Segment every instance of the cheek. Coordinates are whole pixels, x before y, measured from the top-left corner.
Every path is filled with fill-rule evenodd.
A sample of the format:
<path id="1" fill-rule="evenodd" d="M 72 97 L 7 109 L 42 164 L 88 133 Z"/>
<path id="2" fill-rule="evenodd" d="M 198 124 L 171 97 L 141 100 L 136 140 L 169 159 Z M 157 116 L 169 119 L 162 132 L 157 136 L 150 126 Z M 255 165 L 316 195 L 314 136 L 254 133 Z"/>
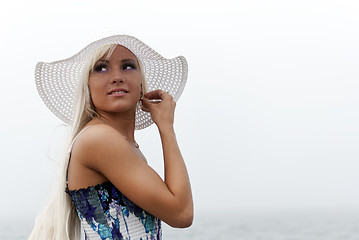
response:
<path id="1" fill-rule="evenodd" d="M 97 100 L 102 88 L 99 84 L 99 82 L 98 81 L 94 81 L 90 79 L 88 85 L 90 96 L 91 98 L 93 103 Z"/>
<path id="2" fill-rule="evenodd" d="M 105 86 L 104 83 L 104 81 L 100 81 L 100 79 L 92 78 L 90 78 L 88 84 L 90 92 L 94 92 L 98 91 L 96 92 L 103 90 Z"/>
<path id="3" fill-rule="evenodd" d="M 129 84 L 131 89 L 132 88 L 134 90 L 139 93 L 142 91 L 142 82 L 140 78 L 137 78 L 136 81 L 128 81 L 128 86 Z"/>

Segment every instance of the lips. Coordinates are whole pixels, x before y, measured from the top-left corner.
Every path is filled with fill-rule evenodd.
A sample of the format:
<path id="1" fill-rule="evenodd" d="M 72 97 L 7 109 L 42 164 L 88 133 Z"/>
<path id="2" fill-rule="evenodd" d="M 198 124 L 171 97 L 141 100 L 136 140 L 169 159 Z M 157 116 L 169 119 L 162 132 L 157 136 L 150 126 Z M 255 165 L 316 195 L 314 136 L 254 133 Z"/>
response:
<path id="1" fill-rule="evenodd" d="M 128 92 L 126 89 L 122 88 L 114 88 L 116 89 L 112 89 L 109 93 L 108 91 L 108 95 L 112 95 L 123 94 L 129 93 Z"/>

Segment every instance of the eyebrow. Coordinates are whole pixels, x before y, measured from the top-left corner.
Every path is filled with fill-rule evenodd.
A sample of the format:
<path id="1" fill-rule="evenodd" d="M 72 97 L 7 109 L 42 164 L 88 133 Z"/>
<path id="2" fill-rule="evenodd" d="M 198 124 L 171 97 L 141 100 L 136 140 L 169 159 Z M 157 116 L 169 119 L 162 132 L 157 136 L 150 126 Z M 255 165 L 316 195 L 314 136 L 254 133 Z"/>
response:
<path id="1" fill-rule="evenodd" d="M 128 61 L 132 62 L 135 62 L 136 64 L 136 61 L 132 59 L 124 59 L 120 61 L 123 62 L 130 62 Z M 109 61 L 104 59 L 101 59 L 96 62 L 102 62 L 109 63 Z"/>
<path id="2" fill-rule="evenodd" d="M 132 61 L 133 62 L 137 62 L 133 59 L 124 59 L 122 60 L 121 61 L 121 62 Z"/>

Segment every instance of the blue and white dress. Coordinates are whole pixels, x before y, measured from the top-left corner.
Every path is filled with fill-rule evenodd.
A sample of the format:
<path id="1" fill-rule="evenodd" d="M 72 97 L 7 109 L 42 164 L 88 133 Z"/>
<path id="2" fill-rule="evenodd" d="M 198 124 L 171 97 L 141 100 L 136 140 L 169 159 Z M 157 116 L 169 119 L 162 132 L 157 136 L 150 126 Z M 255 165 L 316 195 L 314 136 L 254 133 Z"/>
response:
<path id="1" fill-rule="evenodd" d="M 162 239 L 161 220 L 142 209 L 136 205 L 125 196 L 110 182 L 106 182 L 101 184 L 78 190 L 69 190 L 67 187 L 66 191 L 69 195 L 77 210 L 85 235 L 86 240 L 102 239 L 111 240 L 135 240 L 139 239 L 144 240 L 155 240 Z"/>
<path id="2" fill-rule="evenodd" d="M 86 240 L 158 240 L 162 239 L 161 220 L 142 209 L 130 200 L 117 189 L 111 182 L 107 182 L 81 189 L 73 190 L 68 190 L 68 177 L 66 172 L 66 191 L 75 206 L 83 228 Z M 86 126 L 78 135 L 86 129 Z M 74 142 L 77 137 L 75 137 Z"/>

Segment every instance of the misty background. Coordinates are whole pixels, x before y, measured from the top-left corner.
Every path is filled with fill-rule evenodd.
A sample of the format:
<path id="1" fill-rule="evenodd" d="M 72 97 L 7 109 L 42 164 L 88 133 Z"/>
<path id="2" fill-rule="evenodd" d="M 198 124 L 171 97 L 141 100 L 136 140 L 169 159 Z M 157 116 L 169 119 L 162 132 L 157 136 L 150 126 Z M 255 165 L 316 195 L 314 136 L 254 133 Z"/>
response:
<path id="1" fill-rule="evenodd" d="M 14 0 L 5 4 L 0 11 L 1 82 L 0 93 L 1 122 L 0 127 L 0 158 L 1 218 L 14 217 L 26 217 L 32 221 L 42 208 L 51 188 L 55 173 L 57 158 L 66 128 L 47 108 L 38 95 L 34 80 L 35 64 L 40 61 L 49 62 L 68 58 L 105 33 L 127 34 L 137 37 L 165 57 L 185 56 L 189 65 L 189 73 L 186 87 L 177 105 L 175 127 L 178 140 L 190 174 L 196 212 L 242 212 L 308 210 L 359 210 L 359 93 L 359 2 L 354 0 L 254 1 L 100 1 L 87 0 L 41 1 Z M 151 166 L 164 176 L 160 140 L 155 125 L 136 133 L 136 139 Z"/>

